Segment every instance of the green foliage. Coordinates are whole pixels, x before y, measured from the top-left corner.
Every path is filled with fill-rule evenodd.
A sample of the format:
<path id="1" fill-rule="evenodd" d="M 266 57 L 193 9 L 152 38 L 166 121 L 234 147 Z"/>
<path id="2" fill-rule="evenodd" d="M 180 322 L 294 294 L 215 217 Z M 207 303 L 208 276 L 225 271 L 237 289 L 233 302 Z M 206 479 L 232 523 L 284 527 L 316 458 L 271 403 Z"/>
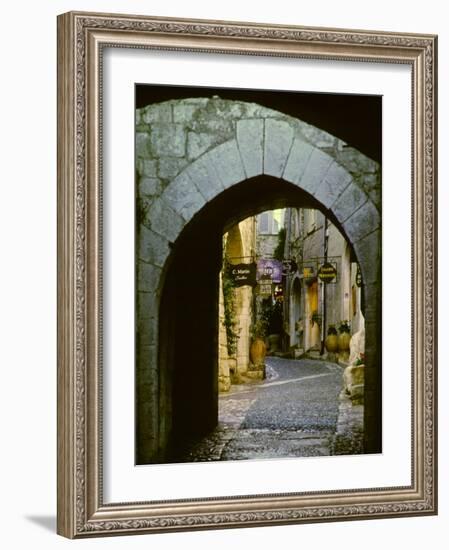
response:
<path id="1" fill-rule="evenodd" d="M 344 320 L 340 322 L 339 327 L 338 329 L 340 333 L 350 333 L 350 324 L 348 320 Z"/>
<path id="2" fill-rule="evenodd" d="M 319 315 L 317 311 L 313 311 L 311 317 L 311 319 L 312 327 L 315 323 L 318 324 L 320 328 L 321 327 L 322 319 L 321 320 L 321 315 Z"/>
<path id="3" fill-rule="evenodd" d="M 239 333 L 236 329 L 237 325 L 237 321 L 235 307 L 235 287 L 234 282 L 230 275 L 230 264 L 225 260 L 222 273 L 222 284 L 224 300 L 224 317 L 223 324 L 226 330 L 227 342 L 227 350 L 229 356 L 235 356 L 237 349 L 237 345 L 239 337 Z"/>
<path id="4" fill-rule="evenodd" d="M 284 258 L 284 252 L 286 236 L 286 230 L 285 228 L 281 228 L 278 233 L 278 243 L 273 253 L 273 257 L 277 260 L 282 261 Z"/>
<path id="5" fill-rule="evenodd" d="M 282 333 L 283 325 L 283 319 L 282 302 L 279 301 L 273 302 L 271 298 L 267 298 L 262 301 L 261 310 L 256 321 L 253 324 L 251 328 L 251 333 L 253 337 L 263 338 L 269 334 L 278 334 Z"/>

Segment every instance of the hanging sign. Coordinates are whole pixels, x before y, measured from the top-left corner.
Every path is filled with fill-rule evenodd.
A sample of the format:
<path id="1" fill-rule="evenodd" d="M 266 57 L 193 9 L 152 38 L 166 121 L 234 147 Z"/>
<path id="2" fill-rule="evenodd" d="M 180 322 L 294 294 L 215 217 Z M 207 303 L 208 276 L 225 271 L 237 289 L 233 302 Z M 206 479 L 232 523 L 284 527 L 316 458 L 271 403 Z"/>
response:
<path id="1" fill-rule="evenodd" d="M 235 287 L 246 286 L 256 286 L 256 263 L 251 263 L 247 264 L 243 263 L 241 264 L 231 264 L 229 267 L 229 273 L 231 278 L 233 282 Z"/>
<path id="2" fill-rule="evenodd" d="M 306 279 L 313 278 L 315 275 L 314 267 L 312 266 L 303 266 L 303 277 Z"/>
<path id="3" fill-rule="evenodd" d="M 271 279 L 260 279 L 258 282 L 257 291 L 259 295 L 264 296 L 271 296 L 272 294 L 272 283 Z"/>
<path id="4" fill-rule="evenodd" d="M 361 287 L 362 285 L 362 276 L 360 268 L 360 267 L 357 263 L 357 269 L 356 276 L 355 280 L 357 287 Z"/>
<path id="5" fill-rule="evenodd" d="M 282 261 L 283 267 L 283 273 L 284 275 L 291 274 L 295 273 L 297 270 L 297 263 L 292 259 L 286 259 Z"/>
<path id="6" fill-rule="evenodd" d="M 318 271 L 318 277 L 322 282 L 326 283 L 330 283 L 334 282 L 337 276 L 337 270 L 335 266 L 328 262 L 324 262 L 319 268 Z"/>
<path id="7" fill-rule="evenodd" d="M 282 282 L 282 273 L 283 267 L 282 262 L 274 259 L 260 259 L 257 263 L 257 280 L 270 278 L 272 282 L 278 283 Z"/>

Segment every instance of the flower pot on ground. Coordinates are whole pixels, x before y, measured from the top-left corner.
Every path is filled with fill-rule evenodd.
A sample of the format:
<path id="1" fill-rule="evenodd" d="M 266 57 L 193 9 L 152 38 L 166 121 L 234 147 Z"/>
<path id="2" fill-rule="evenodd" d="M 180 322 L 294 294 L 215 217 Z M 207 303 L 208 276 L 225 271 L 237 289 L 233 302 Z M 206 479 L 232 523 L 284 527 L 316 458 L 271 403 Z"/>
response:
<path id="1" fill-rule="evenodd" d="M 339 347 L 338 340 L 338 335 L 337 330 L 334 325 L 330 325 L 328 329 L 327 334 L 328 334 L 325 340 L 325 346 L 327 351 L 331 353 L 335 353 L 337 352 Z"/>
<path id="2" fill-rule="evenodd" d="M 255 365 L 263 365 L 265 360 L 266 352 L 266 346 L 264 341 L 261 337 L 257 337 L 253 339 L 250 348 L 250 356 L 251 362 Z"/>
<path id="3" fill-rule="evenodd" d="M 338 340 L 338 350 L 341 352 L 349 352 L 351 335 L 350 332 L 350 326 L 348 321 L 342 321 L 339 326 L 338 331 L 339 331 Z"/>

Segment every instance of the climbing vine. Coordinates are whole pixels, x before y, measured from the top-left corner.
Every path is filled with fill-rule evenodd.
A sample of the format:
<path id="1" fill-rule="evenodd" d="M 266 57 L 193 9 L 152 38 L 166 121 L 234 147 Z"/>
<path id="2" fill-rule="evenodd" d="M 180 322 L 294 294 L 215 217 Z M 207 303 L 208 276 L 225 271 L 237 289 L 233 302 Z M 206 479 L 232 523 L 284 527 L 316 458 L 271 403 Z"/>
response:
<path id="1" fill-rule="evenodd" d="M 273 252 L 273 257 L 277 260 L 282 261 L 284 258 L 284 252 L 286 237 L 286 230 L 285 228 L 281 228 L 278 233 L 278 243 L 276 247 Z"/>
<path id="2" fill-rule="evenodd" d="M 227 342 L 227 350 L 229 356 L 235 356 L 237 349 L 237 345 L 239 337 L 239 333 L 237 330 L 237 322 L 235 300 L 235 285 L 230 272 L 230 265 L 225 259 L 222 272 L 222 285 L 224 301 L 224 317 L 223 324 L 226 330 Z"/>

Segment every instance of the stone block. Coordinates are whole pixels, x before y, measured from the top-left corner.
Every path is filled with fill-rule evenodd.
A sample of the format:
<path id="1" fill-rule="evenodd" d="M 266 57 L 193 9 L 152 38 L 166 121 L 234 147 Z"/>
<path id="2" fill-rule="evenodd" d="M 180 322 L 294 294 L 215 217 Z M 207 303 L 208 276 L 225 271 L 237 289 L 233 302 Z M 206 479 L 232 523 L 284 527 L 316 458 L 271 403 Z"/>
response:
<path id="1" fill-rule="evenodd" d="M 201 106 L 195 104 L 190 102 L 188 103 L 183 101 L 181 102 L 176 102 L 173 106 L 173 121 L 178 124 L 189 125 L 191 122 L 196 112 Z"/>
<path id="2" fill-rule="evenodd" d="M 186 150 L 186 131 L 184 127 L 178 124 L 162 124 L 155 124 L 152 126 L 151 139 L 151 143 L 153 154 L 156 156 L 162 156 L 181 157 L 185 156 Z"/>
<path id="3" fill-rule="evenodd" d="M 380 216 L 376 208 L 370 200 L 369 200 L 351 215 L 343 224 L 345 231 L 349 239 L 353 242 L 360 240 L 374 231 L 380 228 Z"/>
<path id="4" fill-rule="evenodd" d="M 189 132 L 187 136 L 187 157 L 190 159 L 195 159 L 204 153 L 214 145 L 217 141 L 217 136 L 207 133 Z"/>
<path id="5" fill-rule="evenodd" d="M 379 283 L 380 273 L 381 251 L 381 231 L 378 229 L 353 244 L 355 254 L 361 267 L 363 282 L 367 285 L 374 283 Z"/>
<path id="6" fill-rule="evenodd" d="M 157 160 L 153 160 L 143 159 L 140 165 L 140 175 L 147 177 L 157 177 Z"/>
<path id="7" fill-rule="evenodd" d="M 136 266 L 137 276 L 137 290 L 139 291 L 157 293 L 159 288 L 161 273 L 161 268 L 157 266 L 140 261 L 138 261 Z"/>
<path id="8" fill-rule="evenodd" d="M 137 244 L 138 256 L 140 260 L 162 267 L 164 264 L 170 252 L 169 243 L 166 237 L 160 235 L 143 225 L 140 225 L 138 229 L 137 238 Z"/>
<path id="9" fill-rule="evenodd" d="M 294 136 L 294 132 L 292 126 L 285 121 L 274 119 L 265 119 L 264 142 L 264 173 L 276 177 L 282 177 L 287 160 L 291 149 Z"/>
<path id="10" fill-rule="evenodd" d="M 263 119 L 245 119 L 237 121 L 236 132 L 238 146 L 245 169 L 248 178 L 263 174 L 263 149 L 264 123 Z"/>
<path id="11" fill-rule="evenodd" d="M 188 175 L 186 171 L 184 171 L 172 181 L 163 193 L 163 197 L 166 202 L 188 222 L 205 204 L 205 200 L 198 190 L 193 182 Z"/>
<path id="12" fill-rule="evenodd" d="M 158 174 L 161 179 L 167 180 L 171 180 L 177 176 L 185 167 L 189 162 L 184 158 L 162 157 L 159 159 Z"/>
<path id="13" fill-rule="evenodd" d="M 139 183 L 138 188 L 139 192 L 139 196 L 148 196 L 153 197 L 151 196 L 158 195 L 162 190 L 162 184 L 158 178 L 150 177 L 144 177 L 139 179 Z"/>
<path id="14" fill-rule="evenodd" d="M 210 160 L 214 165 L 217 173 L 225 189 L 233 185 L 246 179 L 246 175 L 240 154 L 238 149 L 236 140 L 234 139 L 226 142 L 218 146 L 209 152 Z"/>
<path id="15" fill-rule="evenodd" d="M 149 224 L 152 230 L 163 236 L 166 236 L 170 242 L 174 242 L 181 232 L 185 225 L 185 220 L 172 208 L 161 198 L 157 198 L 149 207 L 146 214 L 146 225 Z"/>
<path id="16" fill-rule="evenodd" d="M 171 102 L 166 102 L 148 106 L 141 110 L 141 117 L 147 124 L 158 123 L 171 123 L 173 119 L 172 114 L 172 106 Z"/>
<path id="17" fill-rule="evenodd" d="M 136 319 L 143 319 L 156 318 L 158 314 L 159 302 L 158 295 L 154 292 L 147 292 L 138 291 L 136 294 Z"/>
<path id="18" fill-rule="evenodd" d="M 336 144 L 337 139 L 333 136 L 322 130 L 316 127 L 303 122 L 304 121 L 298 121 L 297 127 L 299 132 L 311 143 L 313 143 L 315 147 L 322 148 L 333 148 Z"/>
<path id="19" fill-rule="evenodd" d="M 137 132 L 136 135 L 136 156 L 138 157 L 145 158 L 151 156 L 151 142 L 149 133 L 143 132 Z"/>
<path id="20" fill-rule="evenodd" d="M 156 345 L 158 338 L 158 322 L 157 318 L 154 317 L 150 318 L 137 318 L 136 322 L 137 326 L 136 337 L 136 346 L 143 346 Z"/>
<path id="21" fill-rule="evenodd" d="M 315 147 L 309 158 L 306 166 L 298 182 L 297 182 L 300 187 L 313 195 L 315 194 L 322 181 L 325 177 L 333 161 L 332 157 L 318 149 Z"/>
<path id="22" fill-rule="evenodd" d="M 345 169 L 335 162 L 333 162 L 330 166 L 326 174 L 316 189 L 315 194 L 315 198 L 327 208 L 331 206 L 350 183 L 352 179 L 352 177 Z"/>
<path id="23" fill-rule="evenodd" d="M 368 200 L 368 197 L 364 191 L 358 186 L 354 184 L 350 184 L 343 192 L 332 206 L 332 210 L 341 224 L 346 220 Z"/>
<path id="24" fill-rule="evenodd" d="M 361 155 L 359 151 L 353 148 L 349 147 L 345 147 L 341 152 L 338 152 L 338 160 L 346 169 L 352 173 L 374 173 L 379 171 L 379 167 L 378 163 L 363 155 Z"/>
<path id="25" fill-rule="evenodd" d="M 190 178 L 198 189 L 203 197 L 207 200 L 211 200 L 225 189 L 219 177 L 211 155 L 206 154 L 199 158 L 188 167 L 187 171 Z"/>
<path id="26" fill-rule="evenodd" d="M 296 138 L 293 143 L 284 170 L 282 178 L 287 181 L 298 184 L 314 148 L 309 144 L 306 141 Z"/>

